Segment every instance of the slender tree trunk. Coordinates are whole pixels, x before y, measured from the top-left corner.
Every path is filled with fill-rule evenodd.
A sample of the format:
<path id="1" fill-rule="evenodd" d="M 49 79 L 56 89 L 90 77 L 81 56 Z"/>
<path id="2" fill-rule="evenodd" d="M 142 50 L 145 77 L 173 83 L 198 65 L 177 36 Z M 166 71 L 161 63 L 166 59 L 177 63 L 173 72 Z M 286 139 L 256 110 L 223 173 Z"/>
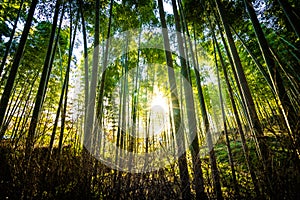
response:
<path id="1" fill-rule="evenodd" d="M 139 138 L 137 134 L 139 134 L 137 128 L 139 127 L 137 126 L 138 120 L 138 116 L 137 118 L 138 113 L 137 109 L 138 103 L 138 98 L 139 90 L 138 86 L 139 78 L 139 65 L 140 51 L 138 49 L 137 55 L 137 64 L 135 77 L 132 79 L 135 79 L 134 86 L 134 91 L 132 95 L 133 102 L 132 115 L 132 134 L 130 135 L 134 136 L 129 138 L 131 139 L 130 144 L 129 151 L 132 152 L 134 152 L 134 148 L 133 147 L 134 143 L 134 139 Z M 134 159 L 131 155 L 128 162 L 132 164 L 134 161 Z M 139 33 L 138 48 L 139 49 L 140 46 L 141 32 Z M 137 153 L 136 151 L 135 153 Z M 131 170 L 130 168 L 129 170 Z"/>
<path id="2" fill-rule="evenodd" d="M 215 45 L 214 46 L 214 52 L 216 68 L 218 85 L 219 91 L 219 95 L 221 110 L 223 122 L 224 130 L 226 141 L 227 148 L 228 154 L 229 162 L 231 169 L 232 174 L 232 178 L 234 186 L 236 199 L 240 199 L 239 187 L 237 182 L 234 164 L 229 138 L 228 133 L 226 121 L 226 116 L 224 108 L 222 93 L 221 83 L 220 78 L 220 74 L 217 59 L 217 55 L 215 47 L 216 46 L 220 57 L 221 52 L 217 43 L 217 40 L 213 31 L 212 29 L 214 41 Z M 221 64 L 224 65 L 224 63 L 222 59 L 220 58 L 221 60 Z"/>
<path id="3" fill-rule="evenodd" d="M 296 12 L 293 8 L 289 3 L 288 0 L 277 0 L 280 5 L 281 6 L 283 10 L 285 15 L 287 18 L 290 24 L 294 30 L 298 38 L 300 38 L 300 26 L 299 22 L 300 18 L 297 14 L 300 14 Z"/>
<path id="4" fill-rule="evenodd" d="M 28 106 L 28 104 L 30 100 L 30 96 L 32 91 L 34 87 L 34 84 L 37 78 L 38 74 L 36 74 L 33 79 L 33 80 L 30 84 L 30 88 L 27 88 L 25 89 L 29 89 L 29 91 L 27 95 L 27 97 L 25 101 L 25 103 L 23 107 L 20 116 L 19 114 L 19 119 L 16 124 L 15 122 L 14 128 L 12 132 L 13 134 L 12 138 L 13 138 L 17 135 L 19 134 L 22 129 L 20 129 L 21 125 L 21 121 L 22 122 L 26 121 L 26 112 L 25 114 L 26 109 Z M 27 93 L 24 93 L 24 97 L 26 94 Z"/>
<path id="5" fill-rule="evenodd" d="M 184 151 L 183 146 L 184 138 L 183 131 L 180 127 L 181 115 L 179 107 L 178 96 L 177 88 L 175 78 L 175 74 L 173 66 L 172 53 L 169 51 L 170 47 L 169 38 L 167 28 L 162 0 L 158 0 L 159 11 L 162 28 L 162 32 L 164 41 L 164 45 L 167 62 L 168 70 L 168 77 L 172 102 L 173 115 L 174 119 L 176 139 L 178 148 L 178 153 L 180 154 L 178 159 L 179 167 L 181 182 L 181 188 L 182 194 L 183 199 L 191 199 L 190 183 L 189 179 L 189 175 L 187 166 L 186 153 L 181 153 Z"/>
<path id="6" fill-rule="evenodd" d="M 220 35 L 222 40 L 222 42 L 225 48 L 226 54 L 230 63 L 231 68 L 235 79 L 237 84 L 236 84 L 238 91 L 240 95 L 241 96 L 237 96 L 239 100 L 240 103 L 241 101 L 241 105 L 243 109 L 244 110 L 242 110 L 246 118 L 249 125 L 251 124 L 251 120 L 249 114 L 245 109 L 246 108 L 246 104 L 244 100 L 239 97 L 242 97 L 243 99 L 243 94 L 241 85 L 237 83 L 239 82 L 239 81 L 237 73 L 235 67 L 234 62 L 229 49 L 225 40 L 224 35 L 221 28 L 219 21 L 220 20 L 216 20 L 217 25 L 220 31 Z M 214 15 L 217 19 L 217 16 L 214 12 Z"/>
<path id="7" fill-rule="evenodd" d="M 51 136 L 48 150 L 46 156 L 46 162 L 44 168 L 45 169 L 42 176 L 42 183 L 46 183 L 47 181 L 47 172 L 51 156 L 52 153 L 55 136 L 56 131 L 58 123 L 59 115 L 61 111 L 62 104 L 64 92 L 66 85 L 65 80 L 62 87 L 62 91 L 61 93 L 57 111 Z M 55 56 L 55 52 L 58 45 L 59 47 L 59 41 L 61 28 L 63 20 L 64 12 L 65 8 L 65 4 L 63 4 L 59 25 L 54 44 L 53 51 L 51 56 L 50 63 L 49 65 L 52 66 Z M 45 88 L 46 88 L 47 88 L 47 85 L 50 78 L 51 66 L 46 79 L 46 84 Z M 39 198 L 42 198 L 42 193 L 44 190 L 43 186 L 44 187 L 48 185 L 41 184 L 42 188 L 40 190 L 41 192 Z M 43 95 L 42 104 L 44 103 L 45 95 Z M 44 93 L 46 93 L 46 89 L 45 90 Z M 56 172 L 59 173 L 59 170 Z M 69 29 L 72 30 L 72 29 L 73 28 Z M 58 153 L 60 152 L 59 150 Z"/>
<path id="8" fill-rule="evenodd" d="M 95 23 L 94 42 L 93 61 L 92 72 L 89 95 L 89 100 L 87 109 L 86 124 L 84 136 L 83 159 L 84 174 L 85 178 L 84 183 L 84 190 L 87 198 L 90 198 L 89 195 L 91 187 L 91 181 L 92 159 L 90 156 L 91 151 L 93 151 L 93 145 L 95 145 L 93 142 L 95 138 L 95 114 L 96 94 L 98 74 L 99 60 L 99 49 L 100 27 L 100 0 L 95 0 Z"/>
<path id="9" fill-rule="evenodd" d="M 221 188 L 220 179 L 219 173 L 216 160 L 211 133 L 210 130 L 210 126 L 208 118 L 208 114 L 206 108 L 202 86 L 200 78 L 198 62 L 197 55 L 197 51 L 196 40 L 194 41 L 195 51 L 195 56 L 193 56 L 193 52 L 191 49 L 193 59 L 194 69 L 196 77 L 196 82 L 198 94 L 198 98 L 199 100 L 202 118 L 202 119 L 204 123 L 206 137 L 206 141 L 208 146 L 209 155 L 211 166 L 213 177 L 213 182 L 217 199 L 223 199 Z M 195 32 L 195 28 L 194 31 L 194 35 L 196 35 Z M 188 28 L 187 31 L 188 33 Z"/>
<path id="10" fill-rule="evenodd" d="M 65 83 L 63 83 L 62 90 L 62 92 L 60 98 L 56 115 L 52 132 L 49 145 L 48 156 L 47 154 L 46 169 L 48 164 L 48 163 L 50 159 L 51 152 L 52 150 L 55 137 L 56 129 L 58 124 L 58 120 L 62 104 L 63 96 L 63 92 L 65 88 Z M 56 49 L 56 47 L 59 43 L 59 39 L 61 27 L 63 18 L 65 5 L 63 5 L 62 12 L 60 19 L 60 22 L 56 38 L 55 43 L 54 49 Z M 52 61 L 54 59 L 53 55 L 52 57 Z"/>
<path id="11" fill-rule="evenodd" d="M 95 114 L 94 110 L 96 102 L 96 92 L 98 75 L 99 61 L 99 48 L 100 28 L 100 0 L 96 0 L 95 13 L 96 13 L 95 22 L 94 42 L 93 61 L 92 74 L 90 86 L 89 97 L 88 110 L 86 119 L 87 123 L 87 131 L 85 134 L 84 141 L 85 147 L 89 150 L 91 150 L 93 144 L 92 143 L 93 138 L 94 134 L 94 126 Z"/>
<path id="12" fill-rule="evenodd" d="M 1 132 L 0 134 L 4 136 L 5 133 L 7 129 L 10 122 L 11 122 L 12 118 L 15 114 L 15 113 L 21 102 L 21 95 L 23 91 L 24 91 L 26 86 L 26 82 L 28 81 L 28 77 L 23 83 L 23 86 L 18 93 L 18 95 L 16 91 L 17 91 L 17 85 L 15 85 L 13 90 L 13 94 L 17 94 L 17 96 L 15 98 L 15 95 L 12 95 L 11 99 L 13 99 L 10 104 L 7 110 L 7 114 L 3 121 L 3 125 L 0 130 L 1 130 Z M 22 96 L 24 96 L 23 94 Z"/>
<path id="13" fill-rule="evenodd" d="M 146 115 L 145 132 L 145 153 L 148 153 L 150 148 L 149 143 L 150 133 L 151 113 L 151 109 L 150 112 L 147 112 L 147 110 L 145 115 Z M 148 102 L 148 99 L 152 99 L 153 97 L 153 89 L 149 92 L 148 91 L 148 86 L 146 89 L 146 97 L 145 101 Z M 144 170 L 147 170 L 149 166 L 149 158 L 147 157 L 146 156 L 144 166 Z M 155 77 L 153 77 L 151 81 L 150 87 L 151 88 L 154 88 Z M 147 81 L 150 81 L 149 78 L 149 73 L 147 70 Z M 154 75 L 156 72 L 154 67 L 154 69 Z M 146 69 L 149 70 L 149 68 Z M 170 125 L 171 127 L 173 126 L 171 125 Z"/>
<path id="14" fill-rule="evenodd" d="M 232 56 L 236 73 L 237 73 L 238 83 L 241 87 L 241 91 L 242 93 L 241 95 L 246 106 L 245 107 L 249 115 L 250 125 L 252 130 L 253 130 L 257 140 L 258 140 L 259 149 L 258 150 L 260 156 L 261 154 L 263 161 L 263 162 L 267 161 L 268 156 L 268 152 L 267 147 L 263 139 L 264 134 L 259 121 L 256 111 L 252 96 L 245 76 L 239 56 L 229 27 L 225 16 L 224 15 L 225 12 L 220 2 L 220 0 L 215 0 L 221 21 L 222 21 L 229 45 L 231 56 Z"/>
<path id="15" fill-rule="evenodd" d="M 122 141 L 121 137 L 123 137 L 123 130 L 121 126 L 122 126 L 122 119 L 124 110 L 121 108 L 123 108 L 123 104 L 122 103 L 124 94 L 123 89 L 124 91 L 123 83 L 125 82 L 122 82 L 121 88 L 119 94 L 120 97 L 119 102 L 118 111 L 119 109 L 118 118 L 117 135 L 116 146 L 120 148 L 116 148 L 116 154 L 115 161 L 115 165 L 121 167 L 121 162 L 119 158 L 120 157 L 122 156 L 120 150 L 118 149 L 122 149 Z M 115 170 L 114 179 L 114 186 L 116 189 L 116 199 L 119 199 L 120 197 L 120 190 L 121 184 L 119 180 L 121 176 L 121 171 Z M 123 71 L 124 71 L 122 67 L 122 77 L 123 75 Z"/>
<path id="16" fill-rule="evenodd" d="M 73 33 L 72 26 L 72 16 L 70 19 L 70 46 L 69 48 L 68 63 L 65 78 L 67 80 L 63 81 L 65 82 L 65 96 L 64 106 L 62 114 L 61 129 L 58 147 L 59 153 L 60 156 L 62 152 L 63 143 L 63 139 L 65 124 L 66 113 L 67 107 L 68 94 L 69 78 L 71 65 L 73 50 L 76 36 L 77 30 L 77 26 L 79 18 L 79 11 L 77 11 L 77 16 L 75 22 L 75 26 L 74 31 Z M 72 15 L 71 6 L 71 0 L 70 3 L 70 16 Z M 73 39 L 72 36 L 72 32 L 73 34 Z"/>
<path id="17" fill-rule="evenodd" d="M 208 147 L 209 155 L 211 166 L 213 177 L 213 182 L 217 199 L 223 199 L 221 188 L 220 179 L 219 173 L 216 160 L 211 133 L 207 110 L 206 109 L 206 105 L 204 100 L 204 96 L 201 83 L 199 71 L 199 67 L 197 64 L 195 70 L 197 89 L 198 93 L 198 97 L 200 105 L 202 117 L 202 119 L 204 123 L 206 138 L 207 145 Z M 197 50 L 196 52 L 196 60 L 197 58 Z"/>
<path id="18" fill-rule="evenodd" d="M 300 85 L 297 77 L 296 76 L 298 75 L 293 68 L 293 67 L 288 65 L 289 69 L 286 68 L 285 65 L 282 60 L 273 48 L 269 47 L 270 51 L 272 54 L 276 62 L 282 71 L 288 81 L 287 84 L 286 89 L 287 94 L 292 104 L 294 109 L 296 110 L 299 106 L 295 105 L 293 102 L 293 100 L 298 101 L 300 100 Z M 289 81 L 290 84 L 288 84 Z M 292 95 L 289 95 L 290 94 Z M 296 114 L 297 116 L 297 113 Z"/>
<path id="19" fill-rule="evenodd" d="M 55 7 L 55 11 L 54 15 L 52 28 L 46 56 L 44 63 L 43 71 L 41 77 L 39 86 L 37 94 L 33 112 L 31 120 L 27 140 L 26 138 L 25 162 L 29 162 L 30 155 L 31 153 L 31 149 L 33 145 L 33 142 L 35 134 L 36 126 L 37 126 L 43 102 L 47 87 L 47 83 L 46 81 L 49 76 L 51 72 L 52 65 L 50 64 L 52 55 L 53 55 L 55 51 L 53 47 L 53 44 L 56 30 L 59 12 L 60 2 L 61 1 L 57 0 Z"/>
<path id="20" fill-rule="evenodd" d="M 273 85 L 275 89 L 276 95 L 279 99 L 278 103 L 284 115 L 287 125 L 288 126 L 290 130 L 288 131 L 292 132 L 293 125 L 297 122 L 297 116 L 294 110 L 290 100 L 287 94 L 286 89 L 284 86 L 283 81 L 277 66 L 276 65 L 274 58 L 269 48 L 269 45 L 266 39 L 262 29 L 257 18 L 255 11 L 252 4 L 250 0 L 244 0 L 244 2 L 253 25 L 257 40 L 264 59 L 267 65 L 268 69 Z"/>
<path id="21" fill-rule="evenodd" d="M 238 112 L 234 98 L 232 87 L 231 87 L 227 72 L 227 71 L 220 49 L 218 45 L 218 43 L 216 43 L 217 48 L 219 56 L 221 61 L 221 65 L 223 70 L 225 80 L 228 90 L 230 100 L 234 114 L 237 125 L 238 131 L 241 137 L 242 142 L 242 146 L 245 157 L 246 162 L 254 187 L 255 192 L 258 198 L 259 197 L 260 199 L 261 195 L 260 194 L 258 182 L 256 177 L 255 172 L 249 153 L 248 145 L 247 144 L 244 131 L 243 130 L 241 121 L 239 117 Z M 226 46 L 227 46 L 225 43 L 223 44 Z"/>
<path id="22" fill-rule="evenodd" d="M 232 29 L 234 33 L 238 38 L 241 42 L 244 47 L 251 57 L 255 63 L 259 70 L 262 74 L 265 79 L 270 87 L 273 93 L 275 94 L 275 89 L 270 78 L 270 77 L 267 73 L 263 67 L 259 62 L 255 56 L 245 43 L 244 41 L 235 30 L 231 27 L 231 29 Z"/>
<path id="23" fill-rule="evenodd" d="M 38 0 L 33 0 L 30 7 L 26 21 L 21 37 L 19 45 L 15 55 L 13 63 L 3 92 L 1 97 L 0 106 L 0 128 L 2 127 L 3 121 L 6 111 L 11 93 L 15 80 L 19 66 L 25 46 L 26 42 L 29 32 L 33 18 L 34 13 Z M 3 135 L 0 135 L 0 139 L 2 139 Z"/>
<path id="24" fill-rule="evenodd" d="M 276 64 L 275 59 L 272 54 L 270 50 L 269 45 L 266 39 L 262 29 L 260 25 L 254 9 L 252 4 L 250 0 L 244 0 L 245 5 L 253 25 L 257 40 L 264 59 L 268 68 L 271 79 L 275 89 L 276 94 L 279 107 L 282 111 L 284 118 L 288 128 L 289 134 L 293 134 L 293 130 L 298 122 L 299 118 L 296 113 L 291 102 L 291 100 L 287 94 L 287 90 L 284 85 L 281 75 Z M 272 168 L 269 162 L 266 154 L 264 160 L 266 166 L 268 183 L 269 191 L 271 197 L 276 197 L 275 191 L 273 191 L 272 184 L 273 186 L 272 173 Z M 300 140 L 300 137 L 296 135 L 296 147 Z M 297 152 L 297 153 L 299 157 L 299 152 Z"/>
<path id="25" fill-rule="evenodd" d="M 180 21 L 177 9 L 176 0 L 172 0 L 173 10 L 175 21 L 176 30 L 179 49 L 181 68 L 181 72 L 184 78 L 188 81 L 189 85 L 183 83 L 184 89 L 184 95 L 186 99 L 186 109 L 188 120 L 189 134 L 189 138 L 192 142 L 191 151 L 193 166 L 195 186 L 194 188 L 196 192 L 196 199 L 203 199 L 207 198 L 207 197 L 204 191 L 203 175 L 201 167 L 201 161 L 199 157 L 199 143 L 197 131 L 197 125 L 195 111 L 194 100 L 192 88 L 192 83 L 188 71 L 187 60 L 185 59 L 185 55 L 183 44 L 183 39 L 181 35 L 181 30 Z"/>
<path id="26" fill-rule="evenodd" d="M 249 119 L 251 123 L 251 128 L 253 131 L 258 144 L 258 154 L 262 161 L 265 178 L 265 182 L 271 196 L 273 196 L 272 188 L 270 180 L 271 166 L 269 161 L 269 157 L 268 148 L 264 140 L 264 134 L 259 120 L 256 111 L 252 96 L 245 76 L 237 50 L 231 33 L 228 24 L 224 15 L 224 11 L 220 2 L 220 0 L 215 0 L 220 17 L 224 27 L 227 38 L 229 44 L 232 57 L 235 65 L 235 69 L 237 73 L 238 77 L 238 81 L 241 86 L 243 92 L 242 97 L 246 104 L 246 108 L 249 115 Z"/>
<path id="27" fill-rule="evenodd" d="M 110 1 L 109 20 L 108 29 L 106 37 L 105 49 L 103 61 L 102 75 L 101 78 L 99 94 L 98 98 L 97 115 L 99 122 L 103 121 L 102 120 L 103 102 L 104 91 L 106 75 L 106 70 L 108 62 L 109 44 L 109 40 L 110 36 L 112 19 L 113 15 L 112 10 L 113 12 L 113 7 L 114 1 L 112 0 Z"/>
<path id="28" fill-rule="evenodd" d="M 17 16 L 14 22 L 13 28 L 11 33 L 10 36 L 8 43 L 6 44 L 6 48 L 4 56 L 3 56 L 0 68 L 0 78 L 1 80 L 1 75 L 5 65 L 7 57 L 8 57 L 11 46 L 17 25 L 19 19 L 23 4 L 24 0 L 21 0 L 19 9 L 18 10 Z"/>
<path id="29" fill-rule="evenodd" d="M 84 70 L 85 88 L 85 102 L 84 127 L 85 132 L 86 132 L 87 124 L 87 118 L 86 120 L 88 107 L 89 99 L 89 73 L 88 56 L 87 38 L 85 19 L 84 20 L 83 5 L 82 0 L 79 0 L 79 8 L 81 17 L 82 27 L 83 36 L 84 48 Z"/>

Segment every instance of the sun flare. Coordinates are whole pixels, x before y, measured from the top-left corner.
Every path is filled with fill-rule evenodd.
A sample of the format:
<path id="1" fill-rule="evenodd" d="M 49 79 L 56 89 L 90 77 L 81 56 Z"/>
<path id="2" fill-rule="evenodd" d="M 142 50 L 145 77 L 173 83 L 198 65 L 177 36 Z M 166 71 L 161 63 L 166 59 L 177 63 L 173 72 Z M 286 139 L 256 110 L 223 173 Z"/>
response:
<path id="1" fill-rule="evenodd" d="M 155 135 L 159 134 L 165 130 L 167 128 L 166 125 L 168 123 L 169 115 L 169 107 L 168 103 L 167 98 L 162 92 L 156 90 L 152 99 L 150 106 L 150 133 L 155 134 Z"/>
<path id="2" fill-rule="evenodd" d="M 157 94 L 152 98 L 151 107 L 158 106 L 162 108 L 165 112 L 167 112 L 169 108 L 167 100 L 167 98 L 160 92 Z"/>

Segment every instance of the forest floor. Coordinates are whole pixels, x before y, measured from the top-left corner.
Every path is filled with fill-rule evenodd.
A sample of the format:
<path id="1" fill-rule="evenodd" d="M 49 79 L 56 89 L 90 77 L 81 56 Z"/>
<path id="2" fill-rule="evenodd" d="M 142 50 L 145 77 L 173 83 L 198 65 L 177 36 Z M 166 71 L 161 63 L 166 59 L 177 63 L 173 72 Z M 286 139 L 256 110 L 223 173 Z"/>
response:
<path id="1" fill-rule="evenodd" d="M 2 141 L 0 148 L 0 199 L 73 199 L 181 199 L 180 182 L 177 164 L 175 163 L 168 167 L 152 172 L 140 174 L 132 174 L 116 171 L 109 168 L 96 160 L 91 160 L 90 170 L 82 168 L 83 164 L 82 154 L 77 152 L 70 147 L 66 148 L 60 157 L 52 158 L 47 167 L 46 164 L 45 148 L 35 148 L 28 170 L 24 170 L 24 156 L 22 151 L 9 146 Z M 271 132 L 264 138 L 270 150 L 269 155 L 271 166 L 270 168 L 272 176 L 270 181 L 272 189 L 278 194 L 280 199 L 300 199 L 300 177 L 296 159 L 292 151 L 288 151 L 290 145 L 284 135 L 277 136 Z M 255 199 L 255 195 L 251 178 L 246 164 L 241 141 L 237 139 L 232 138 L 231 146 L 237 178 L 240 190 L 239 192 L 242 199 Z M 225 199 L 234 199 L 234 188 L 225 139 L 221 138 L 215 146 L 215 150 L 220 173 L 223 195 Z M 205 190 L 210 200 L 215 198 L 208 154 L 201 157 L 204 178 Z M 250 152 L 251 161 L 255 167 L 256 175 L 262 188 L 267 187 L 261 180 L 264 175 L 264 171 L 260 167 L 260 161 L 256 153 L 255 142 L 250 139 L 248 145 Z M 189 162 L 189 170 L 191 171 L 191 162 Z M 90 181 L 91 184 L 85 184 Z"/>

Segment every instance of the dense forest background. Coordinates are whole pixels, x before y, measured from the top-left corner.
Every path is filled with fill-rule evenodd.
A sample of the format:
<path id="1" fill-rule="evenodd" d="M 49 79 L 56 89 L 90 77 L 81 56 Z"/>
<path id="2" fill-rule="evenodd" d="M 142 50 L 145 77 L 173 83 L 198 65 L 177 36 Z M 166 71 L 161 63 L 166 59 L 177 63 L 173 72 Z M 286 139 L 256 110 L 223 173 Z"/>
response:
<path id="1" fill-rule="evenodd" d="M 155 1 L 119 0 L 0 0 L 0 9 L 0 199 L 300 199 L 300 122 L 300 2 L 291 0 L 159 0 Z"/>

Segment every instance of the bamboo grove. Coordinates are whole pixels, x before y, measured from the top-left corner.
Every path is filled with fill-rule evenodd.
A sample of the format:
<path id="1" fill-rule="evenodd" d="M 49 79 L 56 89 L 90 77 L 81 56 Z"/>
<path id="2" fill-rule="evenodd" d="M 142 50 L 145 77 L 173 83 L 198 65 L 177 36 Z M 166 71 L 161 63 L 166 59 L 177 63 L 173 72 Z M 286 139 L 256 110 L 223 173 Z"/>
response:
<path id="1" fill-rule="evenodd" d="M 165 1 L 105 0 L 1 0 L 0 5 L 0 99 L 0 199 L 213 199 L 300 199 L 300 125 L 299 121 L 300 105 L 300 5 L 298 1 L 286 0 L 171 0 Z"/>

